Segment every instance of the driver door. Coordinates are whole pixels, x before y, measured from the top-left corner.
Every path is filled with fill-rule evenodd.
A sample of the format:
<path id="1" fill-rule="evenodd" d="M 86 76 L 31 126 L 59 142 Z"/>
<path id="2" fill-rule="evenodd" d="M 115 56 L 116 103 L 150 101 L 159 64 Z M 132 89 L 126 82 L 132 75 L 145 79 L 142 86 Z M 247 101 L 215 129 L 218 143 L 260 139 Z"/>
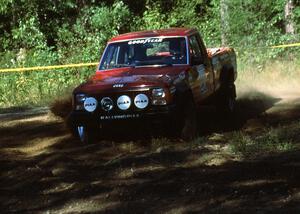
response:
<path id="1" fill-rule="evenodd" d="M 192 35 L 194 36 L 189 37 L 190 62 L 192 67 L 193 72 L 197 73 L 197 78 L 195 82 L 192 87 L 193 92 L 196 103 L 201 101 L 212 93 L 212 90 L 213 76 L 211 76 L 212 73 L 209 64 L 205 61 L 207 57 L 201 48 L 201 46 L 197 37 L 197 35 Z"/>

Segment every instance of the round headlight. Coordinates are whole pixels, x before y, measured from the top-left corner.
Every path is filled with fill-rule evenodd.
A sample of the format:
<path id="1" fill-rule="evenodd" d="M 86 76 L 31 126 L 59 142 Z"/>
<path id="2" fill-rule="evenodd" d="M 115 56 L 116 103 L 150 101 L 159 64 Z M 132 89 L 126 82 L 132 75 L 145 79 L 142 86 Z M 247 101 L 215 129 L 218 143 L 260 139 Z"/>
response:
<path id="1" fill-rule="evenodd" d="M 113 103 L 112 99 L 108 97 L 104 97 L 101 101 L 101 108 L 105 111 L 109 111 L 113 109 Z"/>
<path id="2" fill-rule="evenodd" d="M 148 97 L 144 94 L 139 94 L 135 97 L 134 102 L 135 106 L 140 109 L 143 109 L 147 107 L 149 103 L 149 101 Z"/>
<path id="3" fill-rule="evenodd" d="M 126 95 L 123 95 L 119 97 L 117 101 L 117 105 L 119 109 L 124 110 L 125 110 L 129 109 L 131 105 L 131 101 L 130 97 Z"/>
<path id="4" fill-rule="evenodd" d="M 157 89 L 153 89 L 152 92 L 153 97 L 164 98 L 165 96 L 165 92 L 163 88 L 155 88 Z"/>
<path id="5" fill-rule="evenodd" d="M 76 94 L 75 97 L 76 102 L 79 103 L 83 103 L 87 97 L 85 94 Z"/>
<path id="6" fill-rule="evenodd" d="M 97 106 L 98 103 L 96 99 L 92 97 L 87 97 L 89 98 L 86 98 L 83 104 L 84 105 L 84 109 L 89 112 L 94 112 L 96 110 Z"/>

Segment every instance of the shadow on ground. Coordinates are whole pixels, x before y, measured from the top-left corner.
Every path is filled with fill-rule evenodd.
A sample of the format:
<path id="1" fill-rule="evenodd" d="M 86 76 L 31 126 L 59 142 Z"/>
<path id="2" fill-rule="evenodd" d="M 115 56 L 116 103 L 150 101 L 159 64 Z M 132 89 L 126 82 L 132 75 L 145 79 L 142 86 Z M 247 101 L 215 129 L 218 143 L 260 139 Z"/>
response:
<path id="1" fill-rule="evenodd" d="M 200 149 L 190 151 L 186 149 L 180 150 L 167 150 L 156 152 L 137 151 L 125 154 L 119 151 L 113 151 L 102 145 L 93 145 L 84 147 L 65 150 L 58 150 L 51 148 L 47 153 L 30 158 L 14 160 L 1 160 L 1 166 L 5 166 L 1 175 L 1 209 L 12 212 L 40 212 L 49 210 L 55 212 L 94 212 L 115 213 L 162 213 L 166 212 L 179 213 L 264 213 L 296 213 L 300 211 L 299 203 L 300 179 L 300 159 L 299 152 L 287 153 L 256 161 L 228 162 L 219 166 L 207 166 L 203 165 L 189 166 L 189 157 L 193 154 L 199 157 L 211 151 Z"/>
<path id="2" fill-rule="evenodd" d="M 244 126 L 249 120 L 256 119 L 264 117 L 266 111 L 273 107 L 277 103 L 282 99 L 276 98 L 261 92 L 257 91 L 253 92 L 246 93 L 239 97 L 238 98 L 236 104 L 236 109 L 234 114 L 228 117 L 218 113 L 215 108 L 207 108 L 201 109 L 199 118 L 200 130 L 201 135 L 207 135 L 216 132 L 228 132 L 232 131 L 241 130 Z"/>
<path id="3" fill-rule="evenodd" d="M 39 107 L 35 108 L 27 107 L 12 107 L 10 108 L 0 108 L 0 121 L 4 122 L 7 121 L 20 120 L 28 118 L 35 116 L 40 116 L 45 114 L 49 109 L 46 107 Z"/>
<path id="4" fill-rule="evenodd" d="M 92 145 L 79 146 L 68 133 L 62 120 L 47 118 L 42 120 L 38 117 L 29 121 L 18 122 L 5 126 L 0 126 L 0 164 L 1 168 L 0 185 L 0 210 L 8 212 L 49 212 L 65 213 L 69 212 L 98 213 L 198 213 L 296 213 L 300 212 L 300 158 L 299 151 L 268 156 L 257 160 L 228 161 L 220 165 L 209 165 L 201 164 L 201 159 L 214 152 L 212 148 L 194 145 L 174 139 L 169 139 L 166 147 L 153 147 L 153 141 L 134 136 L 122 141 L 120 136 L 115 136 Z M 269 109 L 279 100 L 260 93 L 253 97 L 239 98 L 237 116 L 234 126 L 226 126 L 225 122 L 213 115 L 205 133 L 209 133 L 225 130 L 239 130 L 245 125 L 247 121 L 254 118 L 266 118 L 264 112 Z M 298 106 L 288 108 L 287 112 L 292 112 L 293 120 L 300 119 L 295 117 L 299 111 Z M 273 121 L 266 119 L 265 123 Z M 23 147 L 30 147 L 29 151 Z M 118 142 L 113 141 L 114 137 Z"/>

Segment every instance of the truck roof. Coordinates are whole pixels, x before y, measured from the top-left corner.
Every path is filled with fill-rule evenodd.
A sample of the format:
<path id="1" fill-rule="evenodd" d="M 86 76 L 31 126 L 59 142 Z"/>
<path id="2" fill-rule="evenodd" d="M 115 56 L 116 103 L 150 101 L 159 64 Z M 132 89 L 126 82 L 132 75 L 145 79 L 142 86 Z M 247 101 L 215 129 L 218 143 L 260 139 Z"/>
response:
<path id="1" fill-rule="evenodd" d="M 109 42 L 115 42 L 119 41 L 135 39 L 148 37 L 152 37 L 167 36 L 165 37 L 172 36 L 188 36 L 198 30 L 191 28 L 170 28 L 168 29 L 155 30 L 141 31 L 128 33 L 122 34 L 112 38 Z"/>

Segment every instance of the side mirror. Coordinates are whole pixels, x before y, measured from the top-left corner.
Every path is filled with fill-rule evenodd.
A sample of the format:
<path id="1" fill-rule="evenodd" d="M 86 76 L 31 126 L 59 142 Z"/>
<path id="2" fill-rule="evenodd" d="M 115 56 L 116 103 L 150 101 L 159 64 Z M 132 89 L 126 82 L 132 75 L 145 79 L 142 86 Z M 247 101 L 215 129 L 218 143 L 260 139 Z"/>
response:
<path id="1" fill-rule="evenodd" d="M 203 60 L 202 59 L 198 57 L 192 56 L 191 59 L 191 65 L 198 65 L 203 64 Z"/>

